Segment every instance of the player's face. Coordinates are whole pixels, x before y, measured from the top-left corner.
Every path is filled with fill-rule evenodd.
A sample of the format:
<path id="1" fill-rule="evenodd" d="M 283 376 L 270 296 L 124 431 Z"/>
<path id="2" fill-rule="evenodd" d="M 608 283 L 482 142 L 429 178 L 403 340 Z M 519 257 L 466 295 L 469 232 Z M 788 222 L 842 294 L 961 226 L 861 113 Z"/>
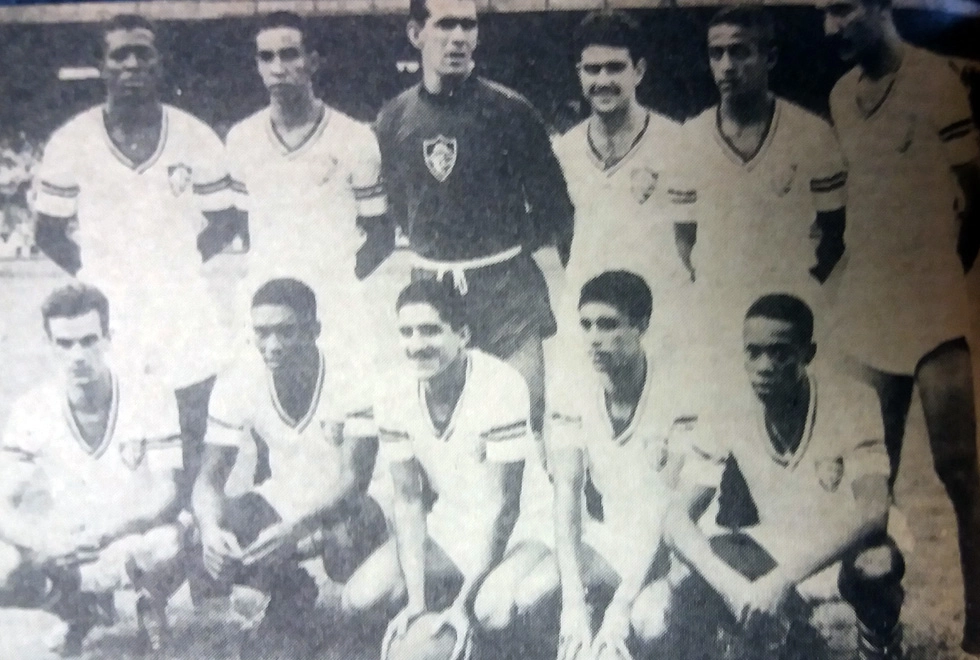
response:
<path id="1" fill-rule="evenodd" d="M 722 97 L 738 97 L 768 92 L 768 76 L 772 61 L 768 47 L 762 45 L 756 32 L 736 25 L 720 24 L 711 27 L 708 32 L 708 49 L 709 63 L 715 83 Z"/>
<path id="2" fill-rule="evenodd" d="M 753 390 L 759 398 L 764 400 L 782 392 L 792 392 L 804 376 L 806 367 L 812 357 L 813 344 L 803 344 L 791 323 L 787 321 L 762 317 L 753 317 L 745 320 L 743 333 L 744 349 L 744 362 Z"/>
<path id="3" fill-rule="evenodd" d="M 289 27 L 276 27 L 260 31 L 256 37 L 256 60 L 259 73 L 266 88 L 272 96 L 298 88 L 307 88 L 311 83 L 315 68 L 314 57 L 306 51 L 300 31 Z"/>
<path id="4" fill-rule="evenodd" d="M 106 34 L 104 46 L 105 52 L 102 67 L 102 76 L 109 96 L 116 99 L 138 99 L 151 98 L 156 95 L 160 71 L 160 57 L 155 42 L 154 33 L 144 28 L 112 30 Z"/>
<path id="5" fill-rule="evenodd" d="M 824 15 L 824 32 L 844 62 L 854 59 L 864 50 L 874 43 L 879 32 L 883 9 L 879 5 L 868 4 L 859 0 L 821 0 L 818 4 Z"/>
<path id="6" fill-rule="evenodd" d="M 598 302 L 589 302 L 579 308 L 580 326 L 585 338 L 589 356 L 595 369 L 601 373 L 610 373 L 630 363 L 643 354 L 640 341 L 642 333 L 640 329 L 630 323 L 628 317 L 611 305 Z"/>
<path id="7" fill-rule="evenodd" d="M 267 367 L 274 373 L 291 370 L 302 365 L 308 358 L 310 348 L 314 346 L 317 334 L 317 323 L 302 319 L 292 308 L 285 305 L 270 305 L 257 305 L 251 309 L 252 322 L 256 345 Z"/>
<path id="8" fill-rule="evenodd" d="M 48 326 L 49 339 L 57 360 L 64 370 L 69 386 L 82 386 L 100 379 L 107 371 L 105 356 L 108 345 L 108 339 L 103 333 L 99 316 L 97 311 L 91 310 L 82 315 L 71 317 L 53 317 L 49 319 Z"/>
<path id="9" fill-rule="evenodd" d="M 636 97 L 636 91 L 645 71 L 645 63 L 642 59 L 634 63 L 628 49 L 599 45 L 591 45 L 583 49 L 578 66 L 579 77 L 583 93 L 591 105 L 593 111 L 602 114 L 613 112 L 627 107 Z"/>
<path id="10" fill-rule="evenodd" d="M 440 76 L 465 76 L 471 71 L 473 64 L 473 55 L 478 43 L 477 9 L 474 0 L 428 0 L 427 5 L 430 15 L 422 26 L 412 22 L 409 28 L 409 38 L 420 52 L 423 70 L 433 72 Z"/>
<path id="11" fill-rule="evenodd" d="M 411 303 L 403 306 L 398 313 L 398 326 L 401 345 L 408 359 L 414 365 L 419 380 L 427 380 L 441 373 L 462 356 L 468 341 L 468 329 L 454 330 L 449 323 L 445 322 L 434 307 L 425 303 Z"/>

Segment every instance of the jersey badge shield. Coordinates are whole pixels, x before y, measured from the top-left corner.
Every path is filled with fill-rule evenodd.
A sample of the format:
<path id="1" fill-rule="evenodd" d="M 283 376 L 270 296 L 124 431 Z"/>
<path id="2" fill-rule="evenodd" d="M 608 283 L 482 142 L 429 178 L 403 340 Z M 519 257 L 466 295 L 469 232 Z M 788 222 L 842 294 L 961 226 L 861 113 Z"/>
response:
<path id="1" fill-rule="evenodd" d="M 896 146 L 898 153 L 903 154 L 907 152 L 912 145 L 914 140 L 916 129 L 916 117 L 910 114 L 904 124 L 904 130 L 901 134 L 900 140 Z"/>
<path id="2" fill-rule="evenodd" d="M 656 189 L 659 177 L 659 173 L 645 167 L 640 167 L 632 170 L 631 175 L 631 192 L 639 204 L 642 204 L 648 200 Z"/>
<path id="3" fill-rule="evenodd" d="M 816 473 L 822 487 L 828 492 L 835 492 L 839 487 L 844 475 L 844 461 L 842 457 L 817 459 L 815 463 Z"/>
<path id="4" fill-rule="evenodd" d="M 146 453 L 146 441 L 142 439 L 120 443 L 119 449 L 123 463 L 131 470 L 136 470 L 142 461 Z"/>
<path id="5" fill-rule="evenodd" d="M 775 193 L 781 197 L 789 193 L 792 189 L 798 169 L 798 165 L 794 163 L 774 173 L 772 180 L 772 188 Z"/>
<path id="6" fill-rule="evenodd" d="M 172 193 L 177 197 L 183 194 L 191 184 L 191 168 L 182 162 L 168 167 L 168 179 Z"/>
<path id="7" fill-rule="evenodd" d="M 436 138 L 423 140 L 423 154 L 426 165 L 432 175 L 440 182 L 444 182 L 452 172 L 457 160 L 458 147 L 456 138 L 450 138 L 439 134 Z"/>

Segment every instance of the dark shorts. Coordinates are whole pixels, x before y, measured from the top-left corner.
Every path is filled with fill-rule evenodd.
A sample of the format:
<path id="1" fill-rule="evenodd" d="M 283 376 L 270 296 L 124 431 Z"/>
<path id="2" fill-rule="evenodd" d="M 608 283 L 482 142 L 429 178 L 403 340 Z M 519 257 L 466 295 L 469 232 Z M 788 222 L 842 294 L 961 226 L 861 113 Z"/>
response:
<path id="1" fill-rule="evenodd" d="M 504 262 L 466 271 L 466 290 L 465 299 L 470 320 L 473 346 L 493 355 L 506 359 L 531 337 L 546 338 L 554 335 L 557 327 L 543 273 L 530 255 L 521 254 Z M 437 274 L 428 268 L 416 267 L 412 273 L 412 280 L 437 279 Z M 453 276 L 450 272 L 443 276 L 451 281 Z"/>

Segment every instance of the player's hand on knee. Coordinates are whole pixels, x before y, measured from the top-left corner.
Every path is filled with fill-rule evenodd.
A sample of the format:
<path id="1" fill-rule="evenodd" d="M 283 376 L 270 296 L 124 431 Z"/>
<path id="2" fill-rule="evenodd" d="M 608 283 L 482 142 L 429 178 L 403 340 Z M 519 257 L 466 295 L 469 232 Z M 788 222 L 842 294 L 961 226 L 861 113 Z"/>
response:
<path id="1" fill-rule="evenodd" d="M 242 550 L 235 536 L 229 531 L 219 528 L 215 528 L 206 531 L 202 529 L 201 534 L 204 564 L 205 568 L 210 575 L 216 579 L 221 579 L 227 576 L 228 572 L 237 562 L 241 561 Z"/>
<path id="2" fill-rule="evenodd" d="M 572 605 L 562 606 L 557 660 L 585 660 L 591 657 L 592 649 L 591 619 L 588 608 L 583 604 L 578 606 Z"/>
<path id="3" fill-rule="evenodd" d="M 455 634 L 455 644 L 449 660 L 467 660 L 472 649 L 471 640 L 473 623 L 465 605 L 461 603 L 455 603 L 448 608 L 439 613 L 433 622 L 432 636 L 437 636 L 444 628 L 451 628 Z"/>
<path id="4" fill-rule="evenodd" d="M 742 623 L 746 623 L 750 618 L 761 617 L 771 618 L 779 614 L 789 595 L 793 585 L 781 577 L 776 570 L 769 574 L 760 578 L 751 584 L 746 595 L 746 601 L 742 611 L 740 619 Z"/>
<path id="5" fill-rule="evenodd" d="M 297 533 L 292 527 L 281 523 L 277 523 L 263 530 L 253 542 L 243 550 L 241 556 L 242 562 L 246 567 L 258 564 L 275 564 L 289 559 L 296 553 Z"/>
<path id="6" fill-rule="evenodd" d="M 595 658 L 606 658 L 615 657 L 621 660 L 631 660 L 632 656 L 626 646 L 631 630 L 630 608 L 628 604 L 619 603 L 614 600 L 606 609 L 603 620 L 592 646 L 595 652 Z"/>
<path id="7" fill-rule="evenodd" d="M 416 605 L 410 602 L 407 606 L 400 611 L 389 623 L 382 641 L 381 660 L 386 660 L 393 641 L 404 636 L 412 622 L 419 616 L 426 612 L 424 604 Z"/>

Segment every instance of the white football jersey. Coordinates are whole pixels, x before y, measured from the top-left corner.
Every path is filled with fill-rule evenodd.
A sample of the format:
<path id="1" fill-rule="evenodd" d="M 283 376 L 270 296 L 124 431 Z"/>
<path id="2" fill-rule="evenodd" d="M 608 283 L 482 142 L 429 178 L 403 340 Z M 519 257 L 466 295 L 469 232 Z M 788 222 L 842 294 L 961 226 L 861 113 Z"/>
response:
<path id="1" fill-rule="evenodd" d="M 37 516 L 46 525 L 63 526 L 66 530 L 96 521 L 107 507 L 125 507 L 126 502 L 119 500 L 121 493 L 132 493 L 160 478 L 172 478 L 182 467 L 181 437 L 175 398 L 172 391 L 146 378 L 113 375 L 112 398 L 105 434 L 94 448 L 85 441 L 69 405 L 63 383 L 57 382 L 44 384 L 15 402 L 4 433 L 0 456 L 4 474 L 4 489 L 26 512 Z"/>
<path id="2" fill-rule="evenodd" d="M 696 188 L 698 201 L 697 236 L 693 257 L 698 285 L 713 289 L 737 287 L 776 290 L 793 290 L 809 279 L 808 269 L 815 263 L 814 248 L 808 234 L 818 211 L 831 211 L 845 207 L 845 169 L 833 130 L 823 119 L 777 96 L 771 124 L 756 154 L 746 160 L 731 147 L 720 132 L 717 105 L 685 123 L 682 152 L 688 157 L 688 175 Z"/>
<path id="3" fill-rule="evenodd" d="M 565 372 L 559 381 L 570 380 L 570 385 L 554 388 L 548 416 L 547 437 L 551 451 L 573 448 L 582 450 L 590 478 L 602 498 L 603 520 L 598 529 L 586 528 L 586 541 L 592 543 L 615 567 L 622 566 L 622 559 L 636 555 L 639 547 L 659 543 L 662 530 L 662 519 L 671 498 L 685 453 L 674 448 L 677 438 L 690 431 L 697 422 L 697 413 L 684 404 L 681 392 L 687 388 L 678 379 L 679 371 L 654 360 L 648 355 L 646 380 L 631 421 L 625 429 L 617 433 L 609 416 L 606 391 L 597 374 L 586 365 Z"/>
<path id="4" fill-rule="evenodd" d="M 740 382 L 733 379 L 737 391 L 728 390 L 728 396 L 713 396 L 699 417 L 699 427 L 689 443 L 683 479 L 715 488 L 719 487 L 726 462 L 732 457 L 747 485 L 759 515 L 759 525 L 746 530 L 778 559 L 792 553 L 799 540 L 824 527 L 839 528 L 854 524 L 861 519 L 852 488 L 855 481 L 870 474 L 888 478 L 890 467 L 884 443 L 878 402 L 872 390 L 859 382 L 823 368 L 809 368 L 810 397 L 806 424 L 799 447 L 790 454 L 781 454 L 775 448 L 766 429 L 762 405 L 751 389 L 743 371 Z"/>
<path id="5" fill-rule="evenodd" d="M 302 144 L 294 148 L 287 147 L 277 134 L 272 122 L 269 108 L 264 108 L 233 127 L 227 137 L 227 156 L 239 205 L 249 212 L 250 250 L 250 268 L 262 272 L 295 269 L 302 280 L 305 276 L 315 288 L 319 279 L 354 281 L 355 255 L 364 239 L 356 223 L 357 217 L 375 217 L 386 213 L 386 200 L 380 180 L 380 154 L 376 139 L 370 127 L 334 109 L 326 108 L 322 117 Z"/>
<path id="6" fill-rule="evenodd" d="M 679 156 L 679 124 L 649 111 L 645 128 L 627 155 L 612 167 L 606 168 L 597 155 L 589 133 L 589 119 L 585 120 L 554 141 L 554 150 L 563 170 L 575 211 L 574 233 L 569 263 L 566 272 L 566 286 L 574 308 L 582 284 L 593 276 L 608 270 L 625 269 L 644 276 L 658 301 L 661 292 L 671 292 L 689 282 L 690 278 L 678 255 L 674 230 L 675 223 L 694 221 L 696 192 L 681 179 Z"/>
<path id="7" fill-rule="evenodd" d="M 424 387 L 410 370 L 406 370 L 392 377 L 389 388 L 375 405 L 382 454 L 387 463 L 416 460 L 424 473 L 430 488 L 437 499 L 428 518 L 429 533 L 462 569 L 469 563 L 472 554 L 481 552 L 490 543 L 492 530 L 481 526 L 481 518 L 471 513 L 485 506 L 487 500 L 497 499 L 489 490 L 497 485 L 487 479 L 490 464 L 524 462 L 526 470 L 532 469 L 531 452 L 535 451 L 529 421 L 529 397 L 525 381 L 518 372 L 501 360 L 477 350 L 468 350 L 465 384 L 449 424 L 441 434 L 434 428 L 425 398 Z"/>
<path id="8" fill-rule="evenodd" d="M 840 317 L 846 325 L 843 348 L 882 370 L 910 374 L 921 357 L 942 342 L 966 334 L 968 322 L 963 270 L 957 255 L 959 191 L 950 168 L 977 158 L 977 136 L 966 91 L 947 59 L 905 44 L 902 64 L 880 104 L 867 115 L 858 106 L 857 95 L 861 72 L 856 67 L 841 78 L 831 92 L 830 111 L 850 168 L 846 233 L 847 259 L 840 284 Z"/>
<path id="9" fill-rule="evenodd" d="M 363 373 L 350 366 L 330 361 L 321 352 L 315 391 L 309 408 L 300 419 L 292 419 L 281 403 L 270 372 L 258 354 L 254 352 L 242 358 L 218 376 L 210 401 L 208 428 L 204 442 L 240 449 L 239 459 L 255 457 L 255 464 L 245 464 L 253 470 L 254 482 L 252 490 L 263 496 L 284 519 L 295 520 L 309 513 L 318 498 L 320 484 L 337 476 L 341 467 L 340 438 L 375 434 L 371 428 L 371 393 L 362 385 Z"/>
<path id="10" fill-rule="evenodd" d="M 154 280 L 170 280 L 187 272 L 196 272 L 202 261 L 195 241 L 205 222 L 201 212 L 233 207 L 230 181 L 223 160 L 223 147 L 217 135 L 201 121 L 180 109 L 163 105 L 161 135 L 156 150 L 145 163 L 133 163 L 113 144 L 107 132 L 102 105 L 78 114 L 49 138 L 38 173 L 37 212 L 65 219 L 77 214 L 78 226 L 74 238 L 80 245 L 83 268 L 91 280 L 118 279 L 130 281 L 159 274 Z"/>

